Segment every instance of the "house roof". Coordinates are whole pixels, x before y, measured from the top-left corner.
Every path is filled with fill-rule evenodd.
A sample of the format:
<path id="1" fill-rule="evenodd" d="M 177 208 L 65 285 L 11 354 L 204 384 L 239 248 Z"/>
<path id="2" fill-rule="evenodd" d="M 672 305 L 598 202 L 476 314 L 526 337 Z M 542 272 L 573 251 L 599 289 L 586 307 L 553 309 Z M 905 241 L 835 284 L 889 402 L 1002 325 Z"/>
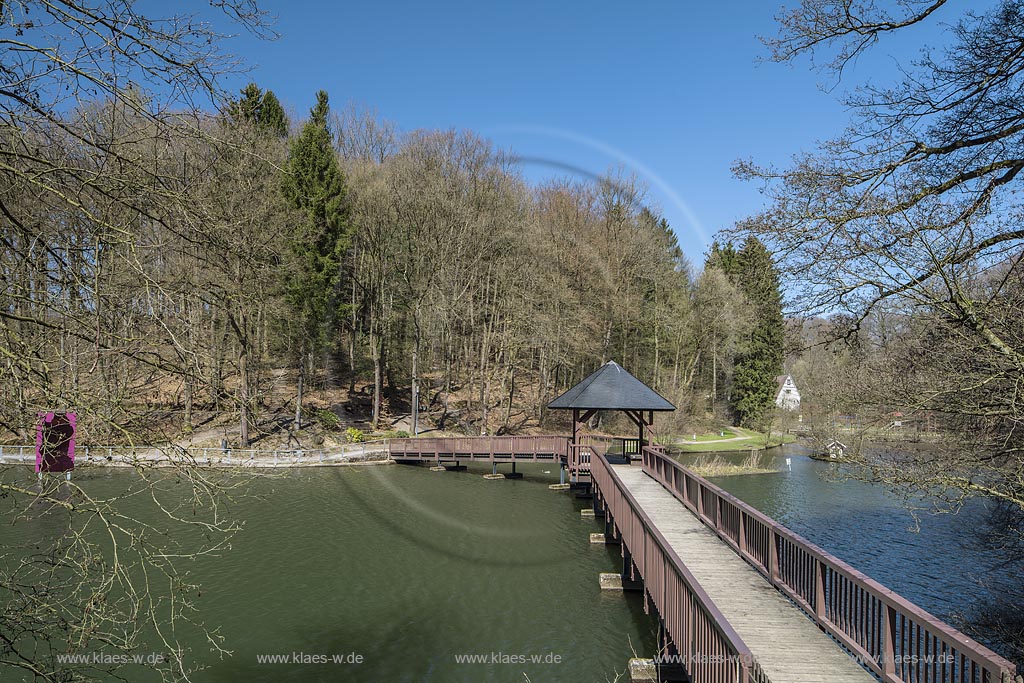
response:
<path id="1" fill-rule="evenodd" d="M 783 374 L 785 375 L 780 375 L 776 377 L 777 386 L 781 390 L 787 379 L 791 379 L 791 375 L 787 374 Z M 795 386 L 795 381 L 794 384 Z"/>
<path id="2" fill-rule="evenodd" d="M 676 409 L 674 405 L 613 361 L 610 361 L 579 383 L 549 403 L 547 408 L 554 409 L 672 411 Z"/>

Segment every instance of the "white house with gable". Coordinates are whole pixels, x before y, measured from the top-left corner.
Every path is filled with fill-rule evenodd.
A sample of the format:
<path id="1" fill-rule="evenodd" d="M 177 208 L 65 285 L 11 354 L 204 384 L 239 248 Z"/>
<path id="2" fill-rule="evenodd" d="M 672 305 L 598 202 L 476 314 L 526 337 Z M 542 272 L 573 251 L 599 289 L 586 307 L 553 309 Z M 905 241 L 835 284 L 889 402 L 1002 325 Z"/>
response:
<path id="1" fill-rule="evenodd" d="M 792 411 L 799 409 L 800 405 L 800 393 L 795 383 L 790 375 L 781 375 L 776 378 L 778 389 L 775 402 L 778 407 L 785 410 Z"/>

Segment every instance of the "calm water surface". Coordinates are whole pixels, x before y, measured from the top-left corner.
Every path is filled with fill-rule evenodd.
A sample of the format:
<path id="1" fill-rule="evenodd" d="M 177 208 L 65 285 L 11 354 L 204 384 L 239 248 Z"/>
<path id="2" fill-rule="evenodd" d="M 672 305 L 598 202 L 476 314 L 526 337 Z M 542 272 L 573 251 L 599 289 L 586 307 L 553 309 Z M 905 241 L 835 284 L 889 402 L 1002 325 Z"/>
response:
<path id="1" fill-rule="evenodd" d="M 644 612 L 639 594 L 601 593 L 597 574 L 621 568 L 617 547 L 591 546 L 588 533 L 599 530 L 595 521 L 579 517 L 583 502 L 546 487 L 558 478 L 550 466 L 522 466 L 526 480 L 486 481 L 480 475 L 489 469 L 439 473 L 406 465 L 295 469 L 254 483 L 251 494 L 232 505 L 229 513 L 246 524 L 224 557 L 199 560 L 190 568 L 203 589 L 197 603 L 208 627 L 218 627 L 232 656 L 220 659 L 184 630 L 178 637 L 192 646 L 194 661 L 208 666 L 193 679 L 200 682 L 357 681 L 534 681 L 613 681 L 633 653 L 654 655 L 656 625 Z M 94 496 L 114 495 L 137 478 L 131 471 L 93 469 L 76 472 L 76 481 Z M 258 664 L 256 655 L 295 652 L 310 654 L 359 653 L 363 664 L 339 665 Z M 458 664 L 455 655 L 496 655 L 559 657 L 562 663 Z M 159 517 L 139 501 L 143 520 L 159 524 Z M 144 680 L 146 671 L 125 669 L 128 680 Z"/>
<path id="2" fill-rule="evenodd" d="M 249 495 L 231 504 L 230 515 L 246 524 L 224 557 L 200 559 L 189 567 L 203 588 L 197 602 L 207 626 L 218 627 L 233 655 L 219 659 L 185 630 L 178 637 L 192 646 L 191 661 L 208 667 L 193 679 L 216 683 L 232 681 L 613 681 L 633 653 L 653 655 L 656 631 L 637 594 L 601 594 L 596 575 L 621 567 L 617 547 L 591 546 L 587 536 L 600 526 L 578 514 L 585 503 L 546 487 L 558 477 L 549 466 L 524 466 L 525 481 L 486 481 L 480 475 L 488 469 L 441 473 L 405 466 L 295 469 L 255 481 Z M 910 515 L 900 501 L 877 485 L 833 479 L 833 465 L 814 461 L 791 449 L 776 456 L 781 473 L 718 478 L 716 483 L 943 619 L 952 619 L 992 596 L 993 587 L 1014 579 L 999 559 L 964 541 L 987 519 L 984 503 L 971 503 L 955 515 Z M 77 482 L 95 496 L 114 495 L 138 481 L 130 470 L 91 470 L 77 472 Z M 293 653 L 362 655 L 364 663 L 336 665 L 259 664 L 256 655 Z M 561 663 L 458 664 L 456 655 L 559 656 Z M 0 530 L 0 540 L 39 532 L 32 524 Z M 151 507 L 139 501 L 138 513 L 145 521 L 160 524 Z M 125 671 L 130 681 L 145 678 L 145 671 Z"/>

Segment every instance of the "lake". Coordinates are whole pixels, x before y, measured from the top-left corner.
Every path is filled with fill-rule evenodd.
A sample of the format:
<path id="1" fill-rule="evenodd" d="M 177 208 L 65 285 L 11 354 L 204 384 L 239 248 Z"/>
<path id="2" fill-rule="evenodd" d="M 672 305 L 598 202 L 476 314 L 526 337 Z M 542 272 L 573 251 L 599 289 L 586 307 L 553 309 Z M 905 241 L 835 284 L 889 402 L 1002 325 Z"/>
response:
<path id="1" fill-rule="evenodd" d="M 238 681 L 613 681 L 633 654 L 652 656 L 656 642 L 656 624 L 643 610 L 639 593 L 601 593 L 597 574 L 620 569 L 619 547 L 590 545 L 589 533 L 600 530 L 600 523 L 579 517 L 585 502 L 546 487 L 559 478 L 549 465 L 521 465 L 524 480 L 485 481 L 481 476 L 490 467 L 481 465 L 464 472 L 435 472 L 405 465 L 282 470 L 249 482 L 249 494 L 230 504 L 229 514 L 245 524 L 224 556 L 186 563 L 203 590 L 196 601 L 207 627 L 217 627 L 232 655 L 218 658 L 187 626 L 177 635 L 192 648 L 186 662 L 204 668 L 192 680 L 217 682 Z M 895 497 L 879 486 L 834 478 L 834 465 L 806 459 L 797 448 L 771 455 L 782 470 L 776 474 L 722 477 L 716 483 L 943 619 L 952 619 L 993 596 L 993 587 L 1015 577 L 996 558 L 963 541 L 986 519 L 987 507 L 976 500 L 954 515 L 920 515 L 916 521 Z M 95 468 L 76 472 L 76 482 L 94 496 L 112 496 L 140 483 L 131 470 Z M 162 517 L 143 498 L 132 498 L 123 505 L 143 521 L 159 526 Z M 41 530 L 37 520 L 0 530 L 0 542 L 11 544 Z M 148 678 L 145 665 L 129 665 L 125 673 L 132 681 Z M 314 657 L 338 657 L 346 661 L 316 663 Z M 287 662 L 260 661 L 280 656 Z"/>

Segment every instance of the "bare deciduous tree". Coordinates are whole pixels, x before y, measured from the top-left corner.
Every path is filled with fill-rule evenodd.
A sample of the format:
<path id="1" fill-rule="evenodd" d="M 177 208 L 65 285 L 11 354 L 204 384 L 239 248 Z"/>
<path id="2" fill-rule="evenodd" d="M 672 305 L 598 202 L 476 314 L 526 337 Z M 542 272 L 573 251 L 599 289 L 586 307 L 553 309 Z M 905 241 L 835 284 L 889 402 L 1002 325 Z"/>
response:
<path id="1" fill-rule="evenodd" d="M 888 87 L 864 84 L 846 98 L 855 115 L 848 131 L 782 171 L 742 162 L 736 166 L 739 176 L 765 180 L 772 208 L 742 224 L 738 232 L 758 235 L 773 248 L 794 287 L 790 298 L 804 313 L 849 314 L 854 330 L 881 307 L 898 307 L 920 321 L 911 338 L 945 354 L 915 352 L 913 367 L 906 355 L 898 375 L 885 374 L 906 391 L 889 392 L 891 402 L 904 409 L 933 410 L 945 416 L 949 430 L 966 438 L 912 476 L 893 476 L 893 480 L 938 489 L 950 485 L 963 492 L 982 492 L 1024 506 L 1018 431 L 1023 416 L 1014 398 L 1024 375 L 1024 352 L 1019 340 L 1020 312 L 1005 305 L 1017 297 L 1015 277 L 1024 244 L 1018 175 L 1024 167 L 1024 117 L 1017 102 L 1024 75 L 1024 1 L 1000 0 L 979 13 L 967 12 L 953 23 L 950 44 L 942 50 L 928 49 Z M 767 41 L 776 60 L 789 61 L 807 54 L 821 60 L 833 75 L 877 41 L 902 36 L 905 27 L 942 18 L 946 2 L 918 0 L 891 3 L 803 0 L 796 9 L 781 16 L 781 36 Z"/>

